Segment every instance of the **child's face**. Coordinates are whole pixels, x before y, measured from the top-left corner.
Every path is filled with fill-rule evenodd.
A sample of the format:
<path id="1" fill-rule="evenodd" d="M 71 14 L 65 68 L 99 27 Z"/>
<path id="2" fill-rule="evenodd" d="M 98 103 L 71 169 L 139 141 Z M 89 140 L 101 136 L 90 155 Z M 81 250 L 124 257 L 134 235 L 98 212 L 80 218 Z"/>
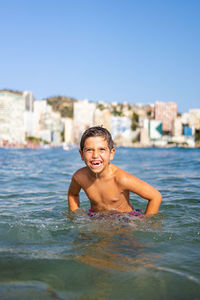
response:
<path id="1" fill-rule="evenodd" d="M 80 150 L 81 158 L 93 173 L 99 173 L 106 169 L 108 165 L 110 160 L 112 160 L 114 156 L 115 151 L 114 147 L 112 150 L 109 149 L 107 140 L 103 137 L 102 136 L 98 136 L 94 137 L 90 137 L 85 140 L 83 151 Z"/>

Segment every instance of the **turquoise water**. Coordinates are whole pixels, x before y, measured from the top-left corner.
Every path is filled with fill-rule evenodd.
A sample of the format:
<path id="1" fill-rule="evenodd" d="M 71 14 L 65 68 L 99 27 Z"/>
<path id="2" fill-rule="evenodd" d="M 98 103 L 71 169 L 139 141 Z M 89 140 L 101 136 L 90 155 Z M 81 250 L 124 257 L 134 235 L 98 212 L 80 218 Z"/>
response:
<path id="1" fill-rule="evenodd" d="M 89 203 L 85 194 L 81 192 L 81 208 L 77 215 L 69 214 L 67 208 L 67 191 L 73 171 L 83 166 L 78 153 L 78 148 L 71 151 L 65 151 L 61 149 L 26 150 L 8 149 L 0 149 L 0 299 L 35 299 L 129 299 L 147 300 L 164 299 L 200 299 L 200 224 L 199 220 L 200 196 L 200 149 L 136 149 L 118 148 L 113 162 L 123 169 L 148 182 L 160 190 L 163 196 L 163 201 L 159 214 L 150 218 L 138 218 L 125 215 L 117 218 L 111 218 L 105 215 L 100 218 L 90 218 L 87 214 Z M 145 209 L 146 201 L 132 194 L 131 200 L 135 208 Z"/>

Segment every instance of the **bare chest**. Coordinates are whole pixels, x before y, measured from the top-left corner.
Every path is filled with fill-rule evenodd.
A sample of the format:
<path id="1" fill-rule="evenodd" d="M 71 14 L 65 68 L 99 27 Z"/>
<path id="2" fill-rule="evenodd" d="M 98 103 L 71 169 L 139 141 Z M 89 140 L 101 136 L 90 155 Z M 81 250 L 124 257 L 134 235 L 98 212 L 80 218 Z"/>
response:
<path id="1" fill-rule="evenodd" d="M 114 179 L 111 179 L 107 180 L 103 180 L 105 181 L 97 180 L 89 186 L 85 186 L 84 189 L 87 195 L 90 200 L 93 207 L 98 207 L 98 209 L 111 209 L 116 207 L 120 205 L 126 200 L 128 200 L 128 193 L 124 192 L 120 186 L 116 184 L 116 183 Z"/>

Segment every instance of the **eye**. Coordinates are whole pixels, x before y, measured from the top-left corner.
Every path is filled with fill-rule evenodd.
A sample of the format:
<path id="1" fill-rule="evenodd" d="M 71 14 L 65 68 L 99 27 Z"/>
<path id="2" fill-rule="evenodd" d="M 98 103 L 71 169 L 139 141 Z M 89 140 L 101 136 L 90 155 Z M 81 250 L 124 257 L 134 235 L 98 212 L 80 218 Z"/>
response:
<path id="1" fill-rule="evenodd" d="M 88 152 L 92 152 L 92 149 L 90 148 L 88 148 L 84 151 Z"/>
<path id="2" fill-rule="evenodd" d="M 100 152 L 105 152 L 106 150 L 106 148 L 100 148 Z"/>

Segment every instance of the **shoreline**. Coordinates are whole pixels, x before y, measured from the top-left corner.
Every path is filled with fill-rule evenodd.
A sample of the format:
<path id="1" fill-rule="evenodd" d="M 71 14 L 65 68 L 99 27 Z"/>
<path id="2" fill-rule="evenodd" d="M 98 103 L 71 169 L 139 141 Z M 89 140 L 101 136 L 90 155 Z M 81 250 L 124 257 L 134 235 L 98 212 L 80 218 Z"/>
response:
<path id="1" fill-rule="evenodd" d="M 77 146 L 78 148 L 78 145 L 74 145 L 73 147 L 64 147 L 63 144 L 58 145 L 44 144 L 32 144 L 10 143 L 9 145 L 9 143 L 5 145 L 0 144 L 0 149 L 46 149 L 59 148 L 63 148 L 64 151 L 71 151 Z M 147 149 L 158 148 L 162 149 L 179 148 L 194 149 L 198 149 L 200 148 L 200 144 L 196 144 L 195 146 L 184 145 L 180 144 L 176 144 L 158 145 L 150 144 L 152 145 L 145 145 L 141 144 L 137 143 L 139 144 L 127 145 L 115 145 L 115 148 L 136 148 Z"/>

